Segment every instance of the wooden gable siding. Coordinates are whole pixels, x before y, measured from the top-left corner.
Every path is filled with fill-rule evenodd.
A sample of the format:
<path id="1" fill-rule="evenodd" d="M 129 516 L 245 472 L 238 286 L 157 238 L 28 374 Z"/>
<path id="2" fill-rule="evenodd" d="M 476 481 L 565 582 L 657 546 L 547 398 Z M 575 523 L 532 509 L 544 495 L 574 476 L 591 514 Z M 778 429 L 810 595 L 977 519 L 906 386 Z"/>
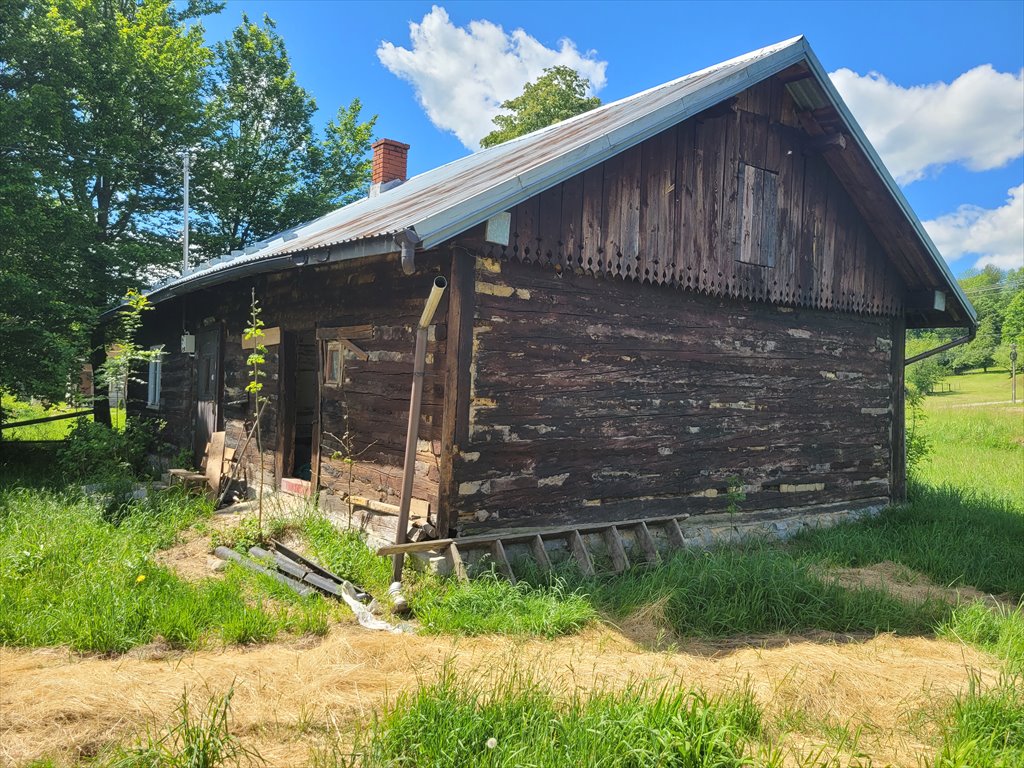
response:
<path id="1" fill-rule="evenodd" d="M 671 289 L 483 258 L 478 260 L 468 436 L 456 452 L 457 508 L 461 526 L 538 525 L 643 517 L 659 512 L 717 512 L 729 508 L 728 488 L 738 481 L 747 496 L 737 507 L 742 513 L 843 503 L 849 506 L 884 504 L 889 494 L 891 408 L 890 370 L 892 318 L 790 308 L 678 292 Z"/>
<path id="2" fill-rule="evenodd" d="M 734 112 L 716 108 L 674 127 L 513 208 L 509 246 L 486 246 L 488 255 L 662 285 L 672 285 L 712 295 L 767 301 L 780 304 L 892 316 L 903 309 L 904 282 L 825 158 L 800 126 L 791 97 L 781 83 L 773 79 L 747 90 L 736 100 Z M 743 233 L 762 229 L 761 215 L 769 217 L 771 255 L 742 261 Z M 771 192 L 756 209 L 744 205 L 744 178 L 750 168 L 768 172 Z"/>

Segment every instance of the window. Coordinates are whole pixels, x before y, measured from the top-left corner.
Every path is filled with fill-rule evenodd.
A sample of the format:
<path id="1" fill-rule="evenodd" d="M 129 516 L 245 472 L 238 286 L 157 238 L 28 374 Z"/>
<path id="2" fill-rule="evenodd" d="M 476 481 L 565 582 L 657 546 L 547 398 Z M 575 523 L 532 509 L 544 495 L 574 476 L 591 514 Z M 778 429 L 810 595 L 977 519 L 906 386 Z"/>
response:
<path id="1" fill-rule="evenodd" d="M 345 348 L 341 341 L 328 341 L 326 344 L 325 367 L 324 372 L 325 380 L 325 384 L 335 385 L 337 386 L 343 384 L 344 368 L 344 354 Z"/>
<path id="2" fill-rule="evenodd" d="M 162 355 L 163 345 L 151 346 L 150 350 L 159 354 L 154 356 L 149 362 L 147 383 L 148 387 L 147 396 L 147 407 L 152 408 L 159 408 L 160 404 L 161 390 L 162 362 Z"/>
<path id="3" fill-rule="evenodd" d="M 739 187 L 737 221 L 737 241 L 738 247 L 737 260 L 742 263 L 771 268 L 775 265 L 778 223 L 777 218 L 777 173 L 741 163 L 739 170 Z"/>

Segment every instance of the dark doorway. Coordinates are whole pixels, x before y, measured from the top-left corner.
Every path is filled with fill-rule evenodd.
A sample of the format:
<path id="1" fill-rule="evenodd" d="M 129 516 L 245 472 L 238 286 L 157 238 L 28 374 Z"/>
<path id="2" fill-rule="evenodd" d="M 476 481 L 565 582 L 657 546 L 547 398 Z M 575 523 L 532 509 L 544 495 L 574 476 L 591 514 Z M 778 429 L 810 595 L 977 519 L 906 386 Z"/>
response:
<path id="1" fill-rule="evenodd" d="M 286 478 L 311 479 L 314 439 L 319 394 L 317 385 L 318 367 L 315 331 L 287 331 L 282 336 L 280 367 L 281 396 L 279 414 L 276 474 L 279 480 Z"/>
<path id="2" fill-rule="evenodd" d="M 196 342 L 196 418 L 194 452 L 196 466 L 200 465 L 207 445 L 213 433 L 218 431 L 220 404 L 220 342 L 221 332 L 219 326 L 198 332 Z"/>
<path id="3" fill-rule="evenodd" d="M 296 337 L 297 345 L 296 349 L 294 439 L 293 463 L 290 476 L 310 481 L 311 476 L 314 432 L 318 402 L 317 370 L 317 346 L 315 332 L 311 330 L 298 333 Z"/>

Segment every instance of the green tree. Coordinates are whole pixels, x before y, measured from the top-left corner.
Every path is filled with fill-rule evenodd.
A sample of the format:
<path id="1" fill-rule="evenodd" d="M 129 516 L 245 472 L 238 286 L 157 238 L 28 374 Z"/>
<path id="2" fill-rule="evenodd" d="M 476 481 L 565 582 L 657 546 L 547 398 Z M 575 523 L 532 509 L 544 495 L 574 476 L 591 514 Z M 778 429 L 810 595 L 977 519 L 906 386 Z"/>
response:
<path id="1" fill-rule="evenodd" d="M 500 107 L 510 113 L 497 115 L 494 119 L 495 129 L 481 140 L 481 147 L 491 147 L 601 106 L 600 98 L 586 96 L 590 84 L 589 80 L 570 67 L 559 65 L 544 69 L 544 74 L 532 83 L 527 83 L 521 95 L 502 103 Z"/>
<path id="2" fill-rule="evenodd" d="M 344 203 L 365 189 L 370 177 L 369 150 L 375 118 L 360 122 L 361 105 L 358 99 L 340 110 L 319 137 L 311 125 L 317 109 L 314 99 L 297 82 L 284 43 L 269 16 L 259 25 L 244 16 L 229 40 L 217 46 L 212 92 L 207 112 L 212 131 L 199 153 L 194 167 L 196 206 L 199 216 L 195 241 L 205 256 L 220 255 L 319 216 Z"/>
<path id="3" fill-rule="evenodd" d="M 176 223 L 167 214 L 180 206 L 180 151 L 198 141 L 203 132 L 202 88 L 211 53 L 203 43 L 203 27 L 185 22 L 217 8 L 209 2 L 192 2 L 176 10 L 168 0 L 14 0 L 0 5 L 0 223 L 6 236 L 0 239 L 0 290 L 4 297 L 0 326 L 4 339 L 0 362 L 0 388 L 20 393 L 60 397 L 71 369 L 83 353 L 97 311 L 176 261 Z"/>

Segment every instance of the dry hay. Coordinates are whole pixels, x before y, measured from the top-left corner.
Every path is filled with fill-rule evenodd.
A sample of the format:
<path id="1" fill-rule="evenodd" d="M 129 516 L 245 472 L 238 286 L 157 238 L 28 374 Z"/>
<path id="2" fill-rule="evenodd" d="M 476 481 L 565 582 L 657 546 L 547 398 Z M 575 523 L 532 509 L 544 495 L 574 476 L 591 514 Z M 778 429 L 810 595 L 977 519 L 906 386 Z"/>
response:
<path id="1" fill-rule="evenodd" d="M 988 594 L 966 585 L 945 587 L 937 585 L 925 575 L 898 563 L 890 561 L 884 561 L 873 565 L 857 568 L 838 568 L 830 569 L 822 574 L 827 578 L 835 580 L 840 586 L 849 589 L 864 587 L 886 591 L 904 602 L 919 603 L 935 600 L 955 605 L 977 601 L 982 601 L 991 606 L 1015 608 L 1016 604 L 1005 598 Z"/>
<path id="2" fill-rule="evenodd" d="M 549 641 L 492 637 L 465 639 L 382 634 L 337 624 L 326 638 L 176 655 L 152 648 L 115 659 L 76 656 L 60 649 L 0 651 L 0 764 L 17 766 L 44 755 L 66 760 L 98 752 L 106 744 L 132 738 L 142 727 L 168 723 L 184 688 L 199 701 L 234 687 L 234 730 L 274 766 L 304 765 L 311 748 L 338 729 L 347 740 L 355 723 L 367 721 L 373 710 L 398 693 L 434 678 L 447 661 L 468 678 L 492 681 L 514 669 L 527 670 L 559 691 L 618 689 L 647 680 L 659 685 L 697 686 L 716 694 L 749 688 L 767 713 L 768 723 L 798 708 L 814 721 L 864 726 L 867 735 L 861 745 L 883 762 L 916 767 L 919 753 L 931 751 L 911 734 L 908 718 L 923 709 L 935 709 L 966 686 L 972 668 L 989 681 L 998 676 L 997 665 L 982 652 L 946 641 L 883 635 L 860 642 L 834 643 L 811 638 L 775 638 L 756 646 L 693 645 L 662 652 L 646 650 L 615 629 L 597 626 L 578 636 Z"/>

